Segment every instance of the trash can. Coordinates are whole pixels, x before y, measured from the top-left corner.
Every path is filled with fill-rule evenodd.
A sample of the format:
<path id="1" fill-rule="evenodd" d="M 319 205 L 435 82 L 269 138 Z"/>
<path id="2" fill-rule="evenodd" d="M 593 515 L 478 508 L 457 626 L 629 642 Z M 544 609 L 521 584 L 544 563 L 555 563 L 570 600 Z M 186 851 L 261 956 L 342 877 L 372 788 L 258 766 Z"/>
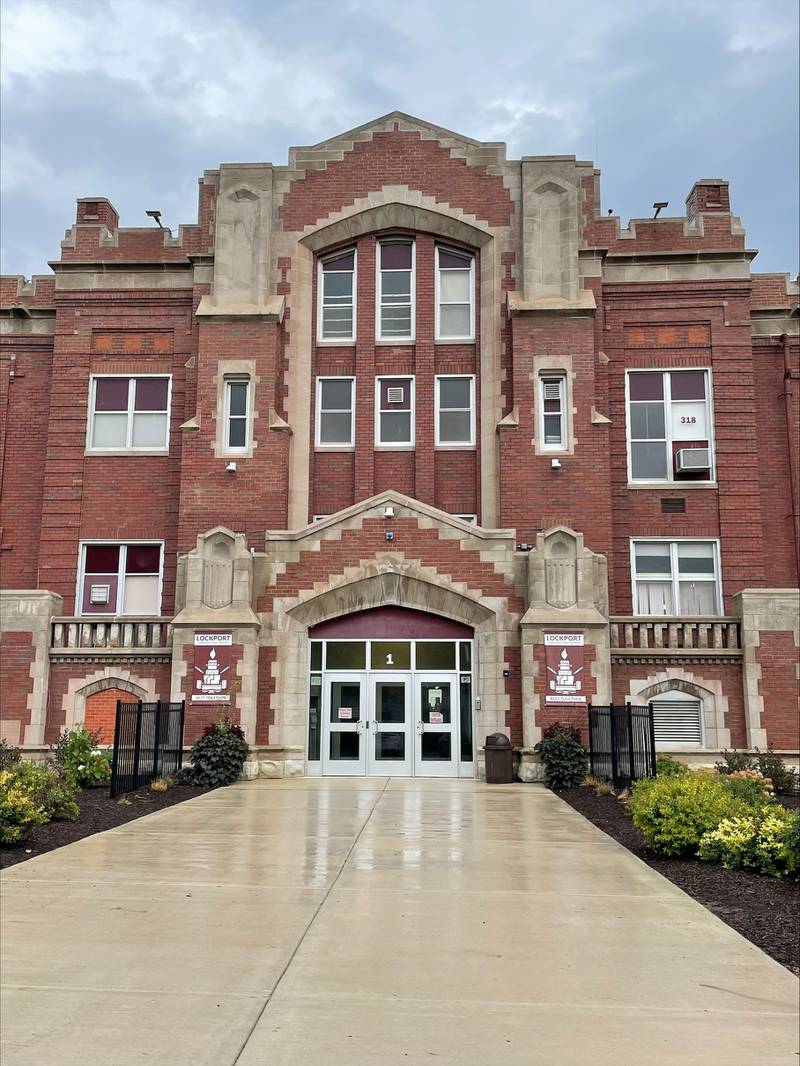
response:
<path id="1" fill-rule="evenodd" d="M 486 783 L 505 784 L 513 782 L 513 753 L 510 739 L 502 733 L 495 733 L 486 737 L 485 744 L 485 759 Z"/>

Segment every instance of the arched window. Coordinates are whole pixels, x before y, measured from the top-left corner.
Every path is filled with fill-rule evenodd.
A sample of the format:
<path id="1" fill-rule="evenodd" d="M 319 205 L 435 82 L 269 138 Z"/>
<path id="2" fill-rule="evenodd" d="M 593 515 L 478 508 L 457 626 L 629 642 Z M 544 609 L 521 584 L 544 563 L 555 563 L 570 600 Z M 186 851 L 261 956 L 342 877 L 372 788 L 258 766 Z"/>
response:
<path id="1" fill-rule="evenodd" d="M 703 729 L 703 706 L 701 700 L 677 689 L 673 689 L 659 695 L 651 701 L 653 707 L 656 748 L 692 746 L 700 747 L 704 744 Z"/>

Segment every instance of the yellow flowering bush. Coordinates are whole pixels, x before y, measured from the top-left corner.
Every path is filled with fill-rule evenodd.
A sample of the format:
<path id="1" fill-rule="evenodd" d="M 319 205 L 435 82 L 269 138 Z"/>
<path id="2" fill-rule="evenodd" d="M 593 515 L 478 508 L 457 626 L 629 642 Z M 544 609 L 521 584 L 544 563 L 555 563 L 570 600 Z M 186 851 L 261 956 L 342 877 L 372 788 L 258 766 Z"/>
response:
<path id="1" fill-rule="evenodd" d="M 0 844 L 13 844 L 19 842 L 35 827 L 46 823 L 49 819 L 47 811 L 34 800 L 26 789 L 18 783 L 13 772 L 3 770 L 0 774 Z"/>
<path id="2" fill-rule="evenodd" d="M 776 876 L 782 876 L 793 869 L 794 863 L 790 848 L 790 831 L 798 816 L 777 805 L 769 805 L 751 814 L 722 819 L 716 828 L 705 833 L 700 840 L 698 854 L 701 859 L 719 862 L 728 869 L 745 868 Z"/>

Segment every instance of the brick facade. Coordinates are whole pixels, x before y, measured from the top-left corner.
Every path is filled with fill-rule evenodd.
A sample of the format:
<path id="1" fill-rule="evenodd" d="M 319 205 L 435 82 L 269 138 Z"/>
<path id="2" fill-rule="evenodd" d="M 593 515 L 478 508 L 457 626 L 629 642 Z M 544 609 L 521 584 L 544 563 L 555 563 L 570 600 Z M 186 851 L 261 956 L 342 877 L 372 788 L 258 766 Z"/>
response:
<path id="1" fill-rule="evenodd" d="M 786 667 L 800 643 L 790 618 L 747 633 L 740 606 L 751 590 L 775 589 L 790 607 L 800 568 L 800 358 L 796 285 L 785 276 L 753 274 L 743 227 L 731 210 L 728 182 L 703 178 L 689 192 L 684 216 L 634 220 L 626 228 L 601 210 L 599 171 L 571 157 L 506 158 L 504 145 L 482 143 L 395 112 L 317 146 L 290 149 L 288 165 L 225 164 L 201 178 L 197 221 L 174 235 L 158 228 L 121 228 L 115 208 L 104 198 L 81 199 L 51 277 L 2 278 L 0 470 L 2 474 L 0 565 L 8 610 L 3 619 L 3 716 L 11 742 L 50 743 L 63 725 L 84 719 L 108 731 L 108 710 L 120 692 L 184 698 L 194 629 L 224 626 L 236 632 L 232 715 L 275 760 L 302 764 L 303 730 L 296 720 L 307 682 L 285 656 L 313 608 L 328 612 L 328 596 L 347 587 L 369 597 L 380 575 L 397 575 L 400 605 L 429 583 L 462 621 L 476 613 L 489 650 L 475 677 L 487 716 L 476 718 L 477 736 L 494 723 L 524 747 L 556 716 L 585 725 L 583 706 L 546 707 L 540 628 L 588 626 L 586 696 L 601 702 L 671 680 L 707 692 L 723 739 L 742 747 L 765 739 L 788 752 L 798 750 L 798 676 Z M 714 479 L 673 475 L 659 483 L 631 483 L 627 372 L 707 370 Z M 631 540 L 718 541 L 722 600 L 714 617 L 637 620 L 631 573 Z M 164 542 L 160 597 L 146 621 L 117 616 L 81 618 L 77 593 L 81 542 Z M 169 448 L 97 455 L 87 445 L 93 375 L 169 376 Z M 415 242 L 413 341 L 386 343 L 376 338 L 376 256 L 386 236 Z M 330 252 L 356 250 L 354 342 L 318 341 L 319 263 Z M 449 341 L 436 338 L 437 247 L 472 257 L 474 339 Z M 595 567 L 594 590 L 575 607 L 547 593 L 536 606 L 531 575 L 553 529 L 580 537 L 575 566 Z M 375 446 L 375 378 L 407 374 L 415 383 L 414 447 Z M 436 446 L 435 378 L 474 375 L 474 446 Z M 355 446 L 317 448 L 316 378 L 355 377 Z M 540 378 L 565 375 L 564 446 L 553 452 L 542 439 Z M 232 378 L 250 381 L 247 447 L 235 454 L 225 450 L 225 391 Z M 63 615 L 28 625 L 23 593 L 41 589 L 63 599 Z M 187 741 L 209 720 L 209 708 L 194 707 L 187 719 Z M 391 545 L 381 507 L 395 506 Z M 684 435 L 672 449 L 704 445 Z M 476 528 L 451 519 L 476 514 Z M 532 650 L 522 635 L 529 616 Z"/>

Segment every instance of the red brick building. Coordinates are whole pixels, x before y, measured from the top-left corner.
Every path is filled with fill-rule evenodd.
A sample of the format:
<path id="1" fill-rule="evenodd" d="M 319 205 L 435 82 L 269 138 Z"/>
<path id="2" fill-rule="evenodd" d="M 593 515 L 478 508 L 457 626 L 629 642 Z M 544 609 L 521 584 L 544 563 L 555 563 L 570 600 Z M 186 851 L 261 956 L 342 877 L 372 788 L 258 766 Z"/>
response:
<path id="1" fill-rule="evenodd" d="M 222 708 L 243 724 L 261 773 L 479 774 L 484 736 L 501 729 L 522 749 L 522 776 L 536 774 L 530 748 L 553 719 L 585 723 L 587 702 L 654 701 L 658 746 L 703 762 L 730 746 L 798 752 L 798 562 L 800 551 L 797 286 L 784 275 L 754 275 L 742 225 L 731 212 L 727 181 L 703 178 L 689 192 L 684 216 L 632 220 L 627 229 L 601 211 L 599 171 L 566 155 L 507 159 L 504 144 L 479 142 L 396 112 L 316 146 L 290 150 L 288 165 L 224 164 L 200 178 L 198 220 L 179 229 L 122 228 L 108 199 L 83 198 L 49 276 L 2 279 L 2 419 L 3 736 L 34 751 L 82 720 L 108 734 L 118 696 L 186 699 L 188 740 Z"/>

